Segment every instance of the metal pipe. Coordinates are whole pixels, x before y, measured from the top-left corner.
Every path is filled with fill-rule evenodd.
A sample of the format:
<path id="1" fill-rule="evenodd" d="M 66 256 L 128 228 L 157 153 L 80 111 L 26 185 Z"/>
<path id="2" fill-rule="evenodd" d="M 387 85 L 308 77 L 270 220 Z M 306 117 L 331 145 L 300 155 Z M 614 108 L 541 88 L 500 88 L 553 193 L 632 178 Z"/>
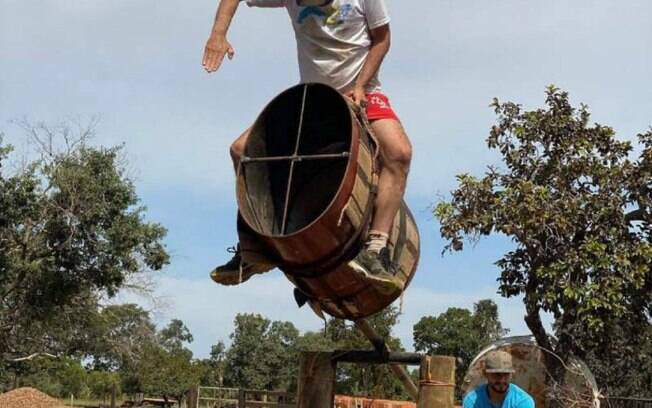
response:
<path id="1" fill-rule="evenodd" d="M 326 154 L 310 155 L 296 155 L 282 156 L 260 157 L 249 157 L 245 156 L 241 157 L 240 161 L 244 164 L 262 162 L 287 161 L 285 160 L 300 161 L 305 161 L 323 159 L 332 159 L 347 158 L 350 156 L 350 152 L 343 152 L 341 153 Z"/>
<path id="2" fill-rule="evenodd" d="M 383 354 L 389 354 L 390 351 L 383 338 L 381 338 L 365 318 L 355 321 L 355 325 L 370 341 L 378 353 Z M 390 363 L 389 366 L 392 371 L 402 383 L 408 393 L 415 401 L 418 400 L 418 388 L 407 371 L 404 366 L 394 363 Z"/>
<path id="3" fill-rule="evenodd" d="M 333 354 L 333 360 L 337 362 L 356 363 L 365 363 L 388 364 L 394 363 L 398 364 L 415 365 L 420 365 L 423 356 L 417 353 L 397 352 L 379 353 L 378 351 L 360 350 L 349 350 L 345 351 L 335 351 Z"/>

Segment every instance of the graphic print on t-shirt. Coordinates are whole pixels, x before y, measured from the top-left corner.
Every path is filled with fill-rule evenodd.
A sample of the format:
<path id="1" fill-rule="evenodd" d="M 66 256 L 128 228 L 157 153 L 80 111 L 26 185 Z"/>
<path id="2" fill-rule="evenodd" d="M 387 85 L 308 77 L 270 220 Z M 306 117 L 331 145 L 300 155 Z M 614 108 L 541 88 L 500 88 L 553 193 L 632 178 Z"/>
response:
<path id="1" fill-rule="evenodd" d="M 352 4 L 344 4 L 340 5 L 330 5 L 326 7 L 309 6 L 302 9 L 298 16 L 297 23 L 303 25 L 308 18 L 313 18 L 322 23 L 328 25 L 339 25 L 345 22 L 350 14 L 353 8 Z"/>

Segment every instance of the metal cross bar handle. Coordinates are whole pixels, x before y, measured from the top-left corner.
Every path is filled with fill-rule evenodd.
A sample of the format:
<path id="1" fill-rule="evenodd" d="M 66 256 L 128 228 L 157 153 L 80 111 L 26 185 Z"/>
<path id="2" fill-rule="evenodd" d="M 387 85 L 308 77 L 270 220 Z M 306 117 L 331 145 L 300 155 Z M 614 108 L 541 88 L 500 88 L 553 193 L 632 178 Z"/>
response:
<path id="1" fill-rule="evenodd" d="M 265 162 L 284 161 L 288 160 L 297 161 L 304 161 L 326 159 L 332 159 L 347 158 L 350 156 L 350 152 L 343 152 L 341 153 L 326 154 L 310 155 L 295 155 L 281 156 L 259 157 L 251 157 L 243 156 L 240 160 L 242 164 L 261 162 Z"/>
<path id="2" fill-rule="evenodd" d="M 336 350 L 334 353 L 334 360 L 338 362 L 355 363 L 397 364 L 420 365 L 422 361 L 423 357 L 420 353 L 397 352 L 380 353 L 375 350 L 346 350 L 340 351 Z"/>
<path id="3" fill-rule="evenodd" d="M 382 337 L 381 338 L 365 318 L 355 321 L 355 325 L 370 341 L 378 353 L 389 356 L 392 355 L 386 343 Z M 418 400 L 418 388 L 415 384 L 404 366 L 394 363 L 390 363 L 389 366 L 392 371 L 402 383 L 408 393 L 415 401 Z"/>
<path id="4" fill-rule="evenodd" d="M 284 208 L 281 229 L 281 233 L 285 234 L 287 226 L 287 220 L 290 196 L 294 172 L 295 165 L 296 161 L 293 159 L 290 163 L 289 175 L 284 204 Z M 298 131 L 293 156 L 297 156 L 299 152 L 300 143 L 302 134 L 302 130 L 304 118 L 305 108 L 307 95 L 308 85 L 306 84 L 303 89 L 303 93 L 302 100 L 301 109 L 298 127 Z"/>

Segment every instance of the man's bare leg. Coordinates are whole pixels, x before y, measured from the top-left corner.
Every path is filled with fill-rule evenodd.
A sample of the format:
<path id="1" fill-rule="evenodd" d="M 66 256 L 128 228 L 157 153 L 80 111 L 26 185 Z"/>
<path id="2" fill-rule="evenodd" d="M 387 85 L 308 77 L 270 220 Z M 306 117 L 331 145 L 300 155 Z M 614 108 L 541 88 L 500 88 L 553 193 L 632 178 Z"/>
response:
<path id="1" fill-rule="evenodd" d="M 241 156 L 244 154 L 244 151 L 247 140 L 251 131 L 251 128 L 246 129 L 240 136 L 233 141 L 230 147 L 230 154 L 236 175 L 237 175 L 238 168 L 240 161 Z"/>
<path id="2" fill-rule="evenodd" d="M 406 185 L 412 153 L 411 144 L 400 122 L 394 119 L 381 119 L 372 122 L 371 126 L 379 143 L 381 158 L 381 167 L 378 185 L 378 192 L 375 203 L 374 216 L 372 220 L 370 233 L 364 249 L 349 263 L 354 270 L 374 282 L 379 290 L 390 293 L 403 289 L 404 284 L 396 275 L 386 247 L 388 238 L 397 212 L 401 205 Z"/>
<path id="3" fill-rule="evenodd" d="M 371 126 L 379 142 L 382 168 L 379 177 L 377 197 L 375 203 L 375 213 L 372 221 L 371 230 L 389 234 L 394 221 L 395 216 L 401 205 L 404 193 L 412 155 L 412 147 L 407 135 L 399 121 L 392 119 L 382 119 L 371 122 Z"/>
<path id="4" fill-rule="evenodd" d="M 212 279 L 217 283 L 225 285 L 235 285 L 243 282 L 247 280 L 256 273 L 262 273 L 272 269 L 276 266 L 263 255 L 258 241 L 254 234 L 238 214 L 238 230 L 239 242 L 236 247 L 231 250 L 234 254 L 231 260 L 224 264 L 215 268 L 210 274 Z M 236 174 L 237 175 L 241 157 L 244 152 L 245 145 L 251 129 L 249 128 L 242 133 L 230 146 L 230 154 Z"/>

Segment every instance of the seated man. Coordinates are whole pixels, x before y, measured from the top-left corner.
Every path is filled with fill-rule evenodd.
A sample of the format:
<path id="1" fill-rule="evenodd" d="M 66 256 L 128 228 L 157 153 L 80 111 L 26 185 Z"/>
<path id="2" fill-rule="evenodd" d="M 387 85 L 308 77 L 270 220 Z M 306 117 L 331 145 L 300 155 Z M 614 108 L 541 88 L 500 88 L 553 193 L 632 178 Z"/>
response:
<path id="1" fill-rule="evenodd" d="M 250 7 L 285 7 L 290 15 L 296 35 L 301 82 L 320 82 L 331 86 L 364 108 L 380 146 L 381 168 L 371 229 L 364 248 L 349 264 L 353 271 L 386 290 L 403 289 L 403 283 L 396 276 L 396 269 L 390 261 L 387 245 L 390 229 L 403 198 L 412 152 L 409 140 L 388 99 L 382 92 L 378 72 L 382 62 L 390 47 L 389 17 L 383 0 L 245 0 Z M 207 72 L 217 71 L 226 55 L 233 58 L 234 50 L 225 37 L 240 0 L 221 0 L 212 31 L 205 47 L 203 64 Z M 234 256 L 229 262 L 216 268 L 211 274 L 213 280 L 222 284 L 238 284 L 256 273 L 264 272 L 274 267 L 274 263 L 242 245 L 233 248 Z M 237 170 L 249 133 L 248 129 L 231 144 L 231 157 Z"/>
<path id="2" fill-rule="evenodd" d="M 512 375 L 515 371 L 512 366 L 512 358 L 509 353 L 502 351 L 490 351 L 486 356 L 484 374 L 487 380 L 486 384 L 481 385 L 466 395 L 463 401 L 463 408 L 534 408 L 535 406 L 533 399 L 526 391 L 514 384 L 510 383 Z"/>

